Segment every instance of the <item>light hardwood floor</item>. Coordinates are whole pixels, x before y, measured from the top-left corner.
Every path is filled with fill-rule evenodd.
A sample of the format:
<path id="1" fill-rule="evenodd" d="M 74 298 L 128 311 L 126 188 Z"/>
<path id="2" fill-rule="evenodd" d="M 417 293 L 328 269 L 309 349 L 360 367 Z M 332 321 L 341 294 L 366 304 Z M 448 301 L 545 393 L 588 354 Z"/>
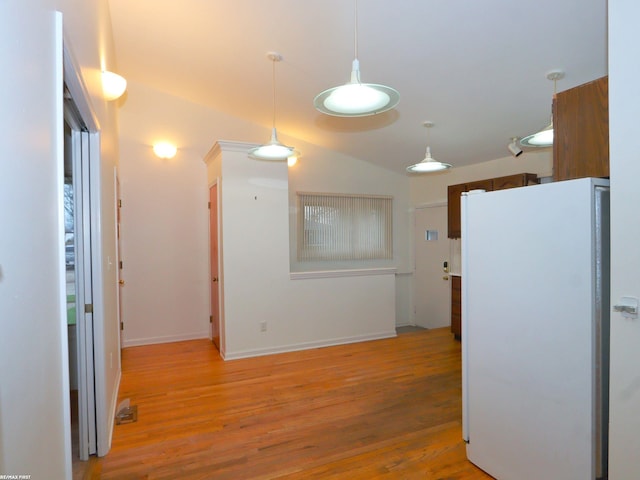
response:
<path id="1" fill-rule="evenodd" d="M 223 362 L 211 342 L 202 340 L 124 349 L 120 399 L 129 398 L 138 408 L 138 422 L 116 426 L 110 454 L 94 463 L 86 478 L 117 479 L 234 479 L 410 479 L 471 480 L 491 478 L 466 460 L 461 434 L 461 388 L 460 345 L 446 328 L 402 334 L 396 338 Z"/>

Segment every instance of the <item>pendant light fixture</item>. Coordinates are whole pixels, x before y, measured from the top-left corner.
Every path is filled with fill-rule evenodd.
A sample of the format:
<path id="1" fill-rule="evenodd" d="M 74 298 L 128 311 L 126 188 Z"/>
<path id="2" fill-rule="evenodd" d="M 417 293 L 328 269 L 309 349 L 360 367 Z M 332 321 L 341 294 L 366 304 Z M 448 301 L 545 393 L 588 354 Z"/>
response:
<path id="1" fill-rule="evenodd" d="M 398 104 L 400 95 L 394 88 L 383 85 L 362 83 L 360 79 L 360 72 L 358 56 L 358 32 L 357 28 L 358 18 L 357 0 L 354 0 L 355 9 L 354 18 L 354 59 L 352 63 L 352 69 L 349 83 L 328 89 L 317 95 L 314 100 L 314 107 L 322 113 L 333 116 L 346 117 L 355 117 L 375 115 L 390 110 Z"/>
<path id="2" fill-rule="evenodd" d="M 423 125 L 427 130 L 427 145 L 425 158 L 420 162 L 410 166 L 406 170 L 411 173 L 425 173 L 441 171 L 452 167 L 452 165 L 435 160 L 432 156 L 429 144 L 429 129 L 433 127 L 434 123 L 426 120 Z"/>
<path id="3" fill-rule="evenodd" d="M 541 130 L 533 134 L 523 137 L 520 141 L 520 145 L 526 147 L 548 147 L 553 145 L 553 117 L 551 117 L 550 124 Z M 554 99 L 556 92 L 556 82 L 564 77 L 564 72 L 559 70 L 555 70 L 548 73 L 546 77 L 554 82 Z"/>
<path id="4" fill-rule="evenodd" d="M 268 52 L 267 56 L 272 62 L 273 107 L 272 114 L 272 126 L 271 137 L 269 143 L 250 149 L 248 153 L 250 158 L 259 160 L 278 161 L 285 161 L 294 153 L 294 148 L 282 144 L 278 141 L 275 123 L 276 113 L 276 99 L 275 76 L 275 63 L 282 61 L 282 56 L 275 52 Z"/>

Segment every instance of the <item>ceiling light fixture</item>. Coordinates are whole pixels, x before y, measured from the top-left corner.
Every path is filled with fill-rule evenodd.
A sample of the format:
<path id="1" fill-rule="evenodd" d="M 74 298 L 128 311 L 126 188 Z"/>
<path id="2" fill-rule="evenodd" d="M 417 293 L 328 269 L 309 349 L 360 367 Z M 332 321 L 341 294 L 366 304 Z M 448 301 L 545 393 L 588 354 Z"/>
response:
<path id="1" fill-rule="evenodd" d="M 550 124 L 541 130 L 533 134 L 523 137 L 520 141 L 520 145 L 526 147 L 548 147 L 553 145 L 553 118 L 552 116 Z M 554 99 L 556 94 L 556 82 L 564 77 L 564 72 L 560 70 L 549 71 L 546 77 L 554 82 Z"/>
<path id="2" fill-rule="evenodd" d="M 273 62 L 272 69 L 273 103 L 272 122 L 272 128 L 271 137 L 269 143 L 253 148 L 249 150 L 249 157 L 259 160 L 278 161 L 285 161 L 292 155 L 294 148 L 282 144 L 278 141 L 275 123 L 276 113 L 276 99 L 275 76 L 275 63 L 282 61 L 282 56 L 275 52 L 268 52 L 267 57 Z"/>
<path id="3" fill-rule="evenodd" d="M 168 159 L 172 158 L 176 155 L 177 151 L 177 147 L 169 142 L 159 142 L 153 145 L 153 150 L 156 156 L 163 159 Z"/>
<path id="4" fill-rule="evenodd" d="M 513 157 L 517 157 L 523 153 L 523 150 L 518 147 L 517 142 L 517 137 L 513 137 L 507 147 Z"/>
<path id="5" fill-rule="evenodd" d="M 354 45 L 355 57 L 352 63 L 352 69 L 349 83 L 328 89 L 317 95 L 314 100 L 314 107 L 322 113 L 333 116 L 346 117 L 354 117 L 374 115 L 390 110 L 398 104 L 400 96 L 398 92 L 393 88 L 385 85 L 361 83 L 358 55 L 357 23 L 358 19 L 357 0 L 354 0 L 355 7 L 354 24 Z"/>
<path id="6" fill-rule="evenodd" d="M 102 82 L 103 94 L 106 100 L 109 101 L 115 100 L 124 94 L 127 86 L 127 82 L 125 78 L 119 75 L 109 71 L 102 71 Z"/>
<path id="7" fill-rule="evenodd" d="M 434 159 L 431 155 L 430 145 L 428 145 L 426 149 L 426 154 L 424 159 L 420 162 L 410 166 L 406 170 L 411 173 L 427 173 L 440 171 L 451 168 L 451 164 L 441 162 Z M 427 128 L 427 144 L 429 144 L 429 129 L 433 127 L 434 123 L 426 120 L 422 125 Z"/>

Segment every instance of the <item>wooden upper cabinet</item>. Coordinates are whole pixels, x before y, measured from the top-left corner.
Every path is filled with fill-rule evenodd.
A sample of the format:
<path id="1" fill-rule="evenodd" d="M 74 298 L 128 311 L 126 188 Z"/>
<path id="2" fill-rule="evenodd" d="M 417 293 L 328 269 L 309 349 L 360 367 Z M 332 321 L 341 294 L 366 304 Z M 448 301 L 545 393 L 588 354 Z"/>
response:
<path id="1" fill-rule="evenodd" d="M 553 105 L 554 142 L 553 151 L 553 177 L 554 181 L 586 177 L 609 177 L 609 127 L 608 104 L 608 76 L 596 80 L 556 94 Z"/>
<path id="2" fill-rule="evenodd" d="M 461 235 L 461 203 L 460 199 L 462 193 L 466 191 L 466 184 L 448 185 L 447 199 L 448 227 L 448 238 L 459 238 Z"/>
<path id="3" fill-rule="evenodd" d="M 493 179 L 493 190 L 500 190 L 513 188 L 531 185 L 539 183 L 537 175 L 529 173 L 524 173 L 522 174 L 518 174 L 501 177 Z"/>
<path id="4" fill-rule="evenodd" d="M 466 183 L 466 187 L 465 191 L 470 191 L 480 189 L 487 191 L 491 191 L 495 189 L 494 186 L 494 179 L 485 179 L 482 180 Z"/>
<path id="5" fill-rule="evenodd" d="M 461 203 L 460 198 L 462 193 L 477 189 L 482 189 L 488 191 L 498 190 L 525 186 L 538 183 L 537 175 L 529 173 L 521 173 L 507 176 L 487 179 L 461 184 L 448 185 L 448 238 L 460 238 L 461 234 Z"/>

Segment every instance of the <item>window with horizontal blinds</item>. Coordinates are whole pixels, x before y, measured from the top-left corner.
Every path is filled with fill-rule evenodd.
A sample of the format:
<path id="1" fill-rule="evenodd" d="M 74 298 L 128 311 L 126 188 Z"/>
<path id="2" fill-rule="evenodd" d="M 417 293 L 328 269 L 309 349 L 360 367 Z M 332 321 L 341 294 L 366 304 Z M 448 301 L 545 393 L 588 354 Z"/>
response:
<path id="1" fill-rule="evenodd" d="M 392 197 L 382 196 L 305 193 L 297 193 L 298 206 L 297 257 L 298 261 L 332 261 L 389 259 L 393 258 L 392 232 Z"/>

